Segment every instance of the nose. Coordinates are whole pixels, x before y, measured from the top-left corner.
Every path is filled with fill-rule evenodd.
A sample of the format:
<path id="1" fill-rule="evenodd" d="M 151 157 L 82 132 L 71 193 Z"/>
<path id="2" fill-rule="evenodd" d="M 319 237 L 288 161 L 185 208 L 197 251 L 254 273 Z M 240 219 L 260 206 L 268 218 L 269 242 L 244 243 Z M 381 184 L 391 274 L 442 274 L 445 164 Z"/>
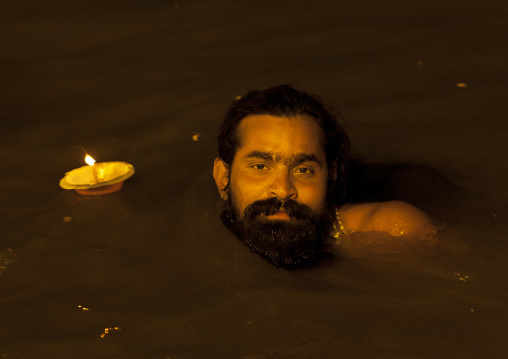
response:
<path id="1" fill-rule="evenodd" d="M 281 199 L 297 199 L 298 194 L 294 185 L 292 176 L 290 172 L 286 170 L 281 170 L 274 174 L 269 187 L 269 197 L 277 197 Z"/>

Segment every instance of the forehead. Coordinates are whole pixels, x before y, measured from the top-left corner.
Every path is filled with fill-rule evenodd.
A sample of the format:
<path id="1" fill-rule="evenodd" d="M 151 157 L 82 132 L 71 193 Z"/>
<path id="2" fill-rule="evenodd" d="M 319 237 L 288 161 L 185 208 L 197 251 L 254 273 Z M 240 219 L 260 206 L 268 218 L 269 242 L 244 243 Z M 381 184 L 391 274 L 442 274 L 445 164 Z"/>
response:
<path id="1" fill-rule="evenodd" d="M 313 154 L 324 162 L 325 161 L 324 142 L 324 132 L 318 124 L 315 119 L 308 115 L 300 115 L 292 117 L 278 117 L 270 115 L 253 115 L 243 119 L 238 128 L 238 133 L 240 140 L 240 145 L 236 154 L 253 150 L 265 151 L 289 155 L 300 153 Z"/>

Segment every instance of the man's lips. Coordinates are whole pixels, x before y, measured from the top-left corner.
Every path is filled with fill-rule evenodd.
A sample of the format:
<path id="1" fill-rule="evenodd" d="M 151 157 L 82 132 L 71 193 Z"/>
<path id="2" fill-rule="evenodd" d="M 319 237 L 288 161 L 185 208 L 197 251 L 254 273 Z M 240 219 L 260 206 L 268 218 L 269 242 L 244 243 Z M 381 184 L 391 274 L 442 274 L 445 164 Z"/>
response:
<path id="1" fill-rule="evenodd" d="M 273 215 L 268 216 L 267 218 L 273 220 L 289 220 L 291 219 L 287 213 L 277 212 L 279 213 L 277 213 Z"/>
<path id="2" fill-rule="evenodd" d="M 268 219 L 273 220 L 289 220 L 291 219 L 289 215 L 286 212 L 284 208 L 280 208 L 275 214 L 269 215 L 267 217 Z"/>

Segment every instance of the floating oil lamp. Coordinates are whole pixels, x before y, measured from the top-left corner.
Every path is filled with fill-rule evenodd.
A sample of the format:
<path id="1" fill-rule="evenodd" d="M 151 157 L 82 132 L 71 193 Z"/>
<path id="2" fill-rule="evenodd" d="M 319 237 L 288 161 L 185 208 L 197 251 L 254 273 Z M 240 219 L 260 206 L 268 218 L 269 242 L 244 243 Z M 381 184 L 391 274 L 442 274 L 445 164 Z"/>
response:
<path id="1" fill-rule="evenodd" d="M 88 165 L 78 168 L 66 173 L 65 177 L 61 179 L 60 186 L 65 189 L 72 189 L 82 195 L 101 195 L 115 192 L 121 189 L 124 181 L 134 174 L 134 168 L 131 164 L 116 161 L 112 162 L 105 162 L 97 163 L 90 155 L 86 154 L 85 161 Z"/>

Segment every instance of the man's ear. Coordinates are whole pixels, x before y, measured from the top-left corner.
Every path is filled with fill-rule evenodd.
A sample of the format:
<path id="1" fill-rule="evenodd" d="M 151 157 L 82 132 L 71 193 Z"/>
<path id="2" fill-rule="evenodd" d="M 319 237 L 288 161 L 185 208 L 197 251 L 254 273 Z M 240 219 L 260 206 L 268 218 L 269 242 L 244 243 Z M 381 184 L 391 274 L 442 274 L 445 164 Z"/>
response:
<path id="1" fill-rule="evenodd" d="M 227 200 L 228 198 L 228 194 L 226 190 L 225 190 L 228 185 L 229 179 L 229 166 L 220 158 L 216 158 L 214 162 L 213 176 L 218 189 L 220 195 L 222 199 Z"/>

